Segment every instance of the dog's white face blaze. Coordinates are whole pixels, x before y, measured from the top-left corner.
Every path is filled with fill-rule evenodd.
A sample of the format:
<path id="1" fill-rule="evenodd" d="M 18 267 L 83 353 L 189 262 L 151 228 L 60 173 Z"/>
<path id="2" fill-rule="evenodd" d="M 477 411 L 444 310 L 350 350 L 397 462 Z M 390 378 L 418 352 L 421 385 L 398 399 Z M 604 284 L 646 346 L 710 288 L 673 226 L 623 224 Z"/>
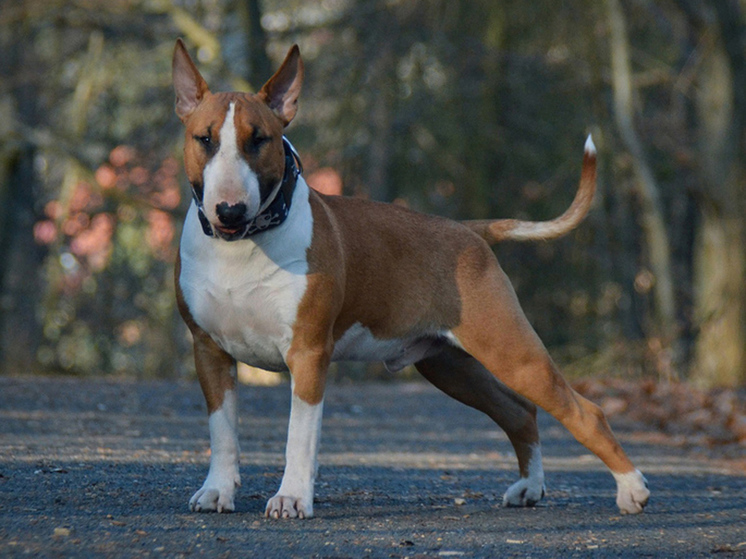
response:
<path id="1" fill-rule="evenodd" d="M 247 219 L 251 219 L 259 213 L 261 201 L 260 186 L 258 177 L 241 153 L 238 144 L 238 133 L 235 118 L 235 102 L 231 102 L 218 136 L 219 147 L 217 151 L 207 164 L 203 172 L 204 197 L 203 201 L 206 215 L 211 222 L 217 223 L 216 205 L 224 202 L 231 206 L 242 202 L 246 204 L 247 210 L 246 214 Z"/>

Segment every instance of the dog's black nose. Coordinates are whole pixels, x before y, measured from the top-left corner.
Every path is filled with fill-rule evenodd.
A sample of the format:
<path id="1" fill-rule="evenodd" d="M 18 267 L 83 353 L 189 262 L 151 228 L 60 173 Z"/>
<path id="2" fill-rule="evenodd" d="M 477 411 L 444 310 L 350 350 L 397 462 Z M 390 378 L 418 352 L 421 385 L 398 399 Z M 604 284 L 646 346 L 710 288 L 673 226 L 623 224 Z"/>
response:
<path id="1" fill-rule="evenodd" d="M 242 225 L 246 220 L 247 207 L 245 203 L 241 202 L 230 206 L 227 202 L 222 202 L 216 206 L 216 213 L 221 223 L 226 226 L 235 226 Z"/>

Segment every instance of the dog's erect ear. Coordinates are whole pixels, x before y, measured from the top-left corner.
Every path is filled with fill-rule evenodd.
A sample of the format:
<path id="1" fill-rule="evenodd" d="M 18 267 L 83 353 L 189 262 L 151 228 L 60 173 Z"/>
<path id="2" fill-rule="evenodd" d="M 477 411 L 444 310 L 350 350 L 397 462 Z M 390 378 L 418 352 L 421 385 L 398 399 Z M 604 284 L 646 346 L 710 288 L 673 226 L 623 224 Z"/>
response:
<path id="1" fill-rule="evenodd" d="M 178 116 L 184 123 L 194 111 L 209 90 L 207 84 L 197 69 L 181 39 L 177 39 L 173 55 L 172 66 L 173 83 L 176 96 L 175 111 Z"/>
<path id="2" fill-rule="evenodd" d="M 300 93 L 304 76 L 304 68 L 298 46 L 294 45 L 289 51 L 281 67 L 259 91 L 258 96 L 263 99 L 286 127 L 291 122 L 297 111 L 297 103 Z"/>

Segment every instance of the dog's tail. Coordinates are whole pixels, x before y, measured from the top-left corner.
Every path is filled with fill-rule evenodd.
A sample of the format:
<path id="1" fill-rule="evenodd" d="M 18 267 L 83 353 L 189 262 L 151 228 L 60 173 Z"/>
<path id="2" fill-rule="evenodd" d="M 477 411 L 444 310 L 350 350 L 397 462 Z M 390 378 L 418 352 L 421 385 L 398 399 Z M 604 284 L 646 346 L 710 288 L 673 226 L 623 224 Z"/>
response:
<path id="1" fill-rule="evenodd" d="M 464 221 L 463 223 L 482 237 L 491 245 L 505 240 L 524 241 L 550 240 L 560 237 L 570 232 L 582 222 L 590 208 L 596 188 L 596 149 L 590 134 L 586 141 L 579 186 L 574 199 L 569 208 L 560 216 L 552 220 L 539 222 L 510 219 Z"/>

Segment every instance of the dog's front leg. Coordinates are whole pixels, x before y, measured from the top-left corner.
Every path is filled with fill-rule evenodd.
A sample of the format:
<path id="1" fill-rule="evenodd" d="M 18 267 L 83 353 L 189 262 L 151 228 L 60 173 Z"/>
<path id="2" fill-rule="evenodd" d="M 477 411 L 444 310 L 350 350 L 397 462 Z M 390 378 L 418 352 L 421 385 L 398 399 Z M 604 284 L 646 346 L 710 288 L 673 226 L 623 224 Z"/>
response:
<path id="1" fill-rule="evenodd" d="M 206 400 L 209 416 L 210 444 L 211 454 L 209 471 L 203 485 L 189 501 L 190 510 L 197 512 L 232 512 L 234 508 L 234 495 L 236 487 L 240 486 L 239 461 L 239 449 L 237 431 L 236 361 L 226 353 L 201 329 L 193 329 L 196 368 L 201 386 Z"/>
<path id="2" fill-rule="evenodd" d="M 291 388 L 292 394 L 286 453 L 286 465 L 280 488 L 275 496 L 268 500 L 265 512 L 266 516 L 272 518 L 309 518 L 313 516 L 314 485 L 317 472 L 317 459 L 320 439 L 323 407 L 323 397 L 326 373 L 329 361 L 327 353 L 320 354 L 309 353 L 301 357 L 296 354 L 296 358 L 289 361 L 292 378 Z"/>
<path id="3" fill-rule="evenodd" d="M 280 488 L 275 496 L 268 500 L 265 515 L 272 518 L 309 518 L 313 516 L 314 483 L 317 471 L 317 460 L 322 420 L 323 400 L 315 405 L 305 402 L 293 392 L 292 399 L 286 453 L 286 465 Z"/>

